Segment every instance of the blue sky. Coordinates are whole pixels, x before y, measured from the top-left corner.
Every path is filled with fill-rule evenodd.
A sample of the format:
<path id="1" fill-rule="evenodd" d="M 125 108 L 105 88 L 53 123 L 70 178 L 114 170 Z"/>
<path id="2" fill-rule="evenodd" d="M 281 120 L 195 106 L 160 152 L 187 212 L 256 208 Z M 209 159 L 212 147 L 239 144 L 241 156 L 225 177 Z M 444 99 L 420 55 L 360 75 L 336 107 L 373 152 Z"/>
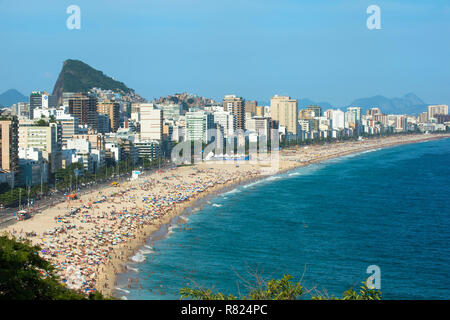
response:
<path id="1" fill-rule="evenodd" d="M 381 94 L 392 98 L 413 92 L 429 103 L 450 103 L 450 0 L 372 1 L 313 0 L 309 1 L 279 0 L 141 0 L 42 0 L 38 1 L 0 0 L 0 93 L 12 87 L 26 94 L 33 90 L 52 90 L 63 61 L 69 58 L 79 59 L 134 88 L 136 92 L 149 99 L 177 92 L 186 91 L 217 99 L 232 93 L 251 99 L 266 101 L 275 93 L 333 103 L 338 106 L 348 105 L 353 99 Z M 73 3 L 81 8 L 81 30 L 69 30 L 66 26 L 67 15 L 66 8 Z M 367 6 L 375 4 L 381 8 L 381 30 L 367 30 Z"/>

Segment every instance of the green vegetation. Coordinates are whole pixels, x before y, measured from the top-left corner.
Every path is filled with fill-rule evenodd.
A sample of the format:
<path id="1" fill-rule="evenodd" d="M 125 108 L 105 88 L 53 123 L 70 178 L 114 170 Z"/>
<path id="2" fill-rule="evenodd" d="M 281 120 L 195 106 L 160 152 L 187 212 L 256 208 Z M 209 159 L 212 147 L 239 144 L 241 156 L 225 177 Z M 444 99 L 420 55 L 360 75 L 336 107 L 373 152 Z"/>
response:
<path id="1" fill-rule="evenodd" d="M 35 124 L 38 126 L 47 126 L 50 124 L 44 119 L 40 119 L 36 121 L 35 120 Z"/>
<path id="2" fill-rule="evenodd" d="M 56 119 L 54 115 L 50 115 L 49 119 L 49 123 L 56 123 L 57 122 Z"/>
<path id="3" fill-rule="evenodd" d="M 238 297 L 230 294 L 225 294 L 220 292 L 214 293 L 209 289 L 200 288 L 194 289 L 187 287 L 180 289 L 181 299 L 185 298 L 197 300 L 285 300 L 295 300 L 303 298 L 306 293 L 310 293 L 312 290 L 307 290 L 298 282 L 292 282 L 292 275 L 285 275 L 280 279 L 274 279 L 267 281 L 263 281 L 259 275 L 254 274 L 255 279 L 255 283 L 252 284 L 244 279 L 243 280 L 247 283 L 248 295 L 242 295 Z M 322 294 L 312 295 L 311 299 L 316 300 L 381 300 L 381 291 L 368 288 L 364 281 L 359 292 L 350 289 L 343 293 L 342 298 L 328 297 Z"/>
<path id="4" fill-rule="evenodd" d="M 41 249 L 37 246 L 33 246 L 30 242 L 19 241 L 4 236 L 0 236 L 0 300 L 82 300 L 86 299 L 93 300 L 103 300 L 104 298 L 100 293 L 90 294 L 88 297 L 66 287 L 60 283 L 58 277 L 54 274 L 54 269 L 51 263 L 40 257 L 38 253 Z"/>
<path id="5" fill-rule="evenodd" d="M 11 190 L 7 182 L 0 185 L 0 204 L 4 206 L 18 205 L 20 200 L 21 203 L 26 203 L 29 194 L 29 198 L 34 198 L 41 194 L 41 185 L 36 185 L 26 189 L 23 187 L 17 187 Z M 50 190 L 46 184 L 42 184 L 42 194 L 45 194 Z"/>
<path id="6" fill-rule="evenodd" d="M 127 174 L 136 169 L 136 165 L 134 165 L 128 160 L 117 162 L 98 168 L 95 173 L 83 172 L 83 165 L 80 163 L 73 163 L 66 168 L 57 170 L 53 176 L 49 178 L 49 183 L 53 184 L 52 188 L 48 183 L 39 184 L 32 186 L 19 186 L 11 189 L 8 183 L 0 183 L 0 204 L 4 206 L 16 206 L 20 203 L 22 204 L 27 203 L 28 198 L 35 199 L 48 194 L 55 189 L 54 184 L 56 181 L 56 189 L 63 192 L 67 192 L 75 190 L 82 184 L 115 177 L 119 174 Z M 155 160 L 152 161 L 146 158 L 140 160 L 141 169 L 147 170 L 158 167 L 158 162 Z M 79 176 L 75 175 L 75 170 L 79 170 Z"/>
<path id="7" fill-rule="evenodd" d="M 102 72 L 93 68 L 79 60 L 72 60 L 70 59 L 65 61 L 57 82 L 54 89 L 56 93 L 60 87 L 61 92 L 87 92 L 94 87 L 101 88 L 107 90 L 118 90 L 127 93 L 131 93 L 133 90 L 129 88 L 123 83 L 115 80 L 107 76 Z"/>

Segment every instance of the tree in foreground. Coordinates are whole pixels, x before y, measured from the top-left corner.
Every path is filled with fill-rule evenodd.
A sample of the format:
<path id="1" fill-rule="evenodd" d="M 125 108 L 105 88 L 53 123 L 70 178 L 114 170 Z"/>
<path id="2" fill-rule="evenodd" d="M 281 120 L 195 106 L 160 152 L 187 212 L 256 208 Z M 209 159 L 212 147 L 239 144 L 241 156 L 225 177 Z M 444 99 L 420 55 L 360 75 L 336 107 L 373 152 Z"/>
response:
<path id="1" fill-rule="evenodd" d="M 58 277 L 54 273 L 54 268 L 51 263 L 39 256 L 40 247 L 32 245 L 29 241 L 16 241 L 16 239 L 5 236 L 0 236 L 0 300 L 72 300 L 95 299 L 103 299 L 103 296 L 99 293 L 92 294 L 88 297 L 73 290 L 66 287 L 58 281 Z"/>
<path id="2" fill-rule="evenodd" d="M 274 279 L 267 281 L 262 281 L 260 276 L 256 276 L 256 280 L 254 285 L 246 285 L 249 290 L 247 295 L 240 296 L 228 295 L 220 292 L 214 293 L 211 289 L 185 287 L 180 290 L 180 294 L 182 299 L 184 298 L 198 300 L 261 300 L 294 300 L 302 298 L 306 294 L 313 290 L 307 290 L 298 282 L 294 282 L 292 275 L 285 275 L 280 279 Z M 341 298 L 329 297 L 320 293 L 316 295 L 312 295 L 312 300 L 381 300 L 381 291 L 369 288 L 364 281 L 359 292 L 352 289 L 347 290 Z"/>

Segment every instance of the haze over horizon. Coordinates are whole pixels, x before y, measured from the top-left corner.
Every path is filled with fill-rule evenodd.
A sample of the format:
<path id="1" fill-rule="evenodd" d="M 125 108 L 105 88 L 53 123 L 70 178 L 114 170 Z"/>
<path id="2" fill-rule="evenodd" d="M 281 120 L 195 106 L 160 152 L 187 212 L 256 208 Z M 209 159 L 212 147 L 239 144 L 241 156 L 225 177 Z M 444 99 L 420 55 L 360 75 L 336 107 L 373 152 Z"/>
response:
<path id="1" fill-rule="evenodd" d="M 373 1 L 324 1 L 320 3 L 306 1 L 300 4 L 295 1 L 217 1 L 189 0 L 115 1 L 113 6 L 105 0 L 90 2 L 83 0 L 75 2 L 46 0 L 35 3 L 19 1 L 0 1 L 0 37 L 3 47 L 0 53 L 0 67 L 3 75 L 0 79 L 0 93 L 13 87 L 26 95 L 33 90 L 52 90 L 65 59 L 78 59 L 126 84 L 147 99 L 185 91 L 219 100 L 226 94 L 235 94 L 260 101 L 269 101 L 271 95 L 277 94 L 328 102 L 338 107 L 348 105 L 355 99 L 380 95 L 392 98 L 413 92 L 429 104 L 441 103 L 450 105 L 450 60 L 450 42 L 441 36 L 450 32 L 450 6 L 448 2 L 415 0 L 405 4 L 400 1 L 376 1 L 381 10 L 381 30 L 368 30 L 366 26 L 367 8 Z M 67 6 L 75 4 L 81 8 L 81 30 L 70 30 L 66 28 Z"/>

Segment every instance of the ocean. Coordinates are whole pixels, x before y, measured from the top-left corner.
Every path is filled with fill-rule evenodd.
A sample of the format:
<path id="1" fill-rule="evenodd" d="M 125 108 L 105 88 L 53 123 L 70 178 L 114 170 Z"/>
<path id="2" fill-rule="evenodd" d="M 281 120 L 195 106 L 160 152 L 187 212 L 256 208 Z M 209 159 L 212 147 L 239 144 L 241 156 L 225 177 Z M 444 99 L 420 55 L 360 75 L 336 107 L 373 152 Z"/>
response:
<path id="1" fill-rule="evenodd" d="M 382 299 L 450 299 L 450 138 L 354 154 L 301 168 L 236 188 L 205 200 L 200 208 L 182 218 L 178 218 L 155 234 L 129 264 L 129 271 L 118 276 L 116 296 L 131 299 L 180 299 L 179 289 L 186 286 L 201 287 L 232 294 L 246 293 L 246 282 L 256 272 L 266 279 L 279 278 L 289 273 L 307 289 L 314 288 L 323 294 L 339 297 L 349 288 L 357 289 L 370 274 L 366 273 L 368 265 L 377 265 L 380 269 Z"/>

